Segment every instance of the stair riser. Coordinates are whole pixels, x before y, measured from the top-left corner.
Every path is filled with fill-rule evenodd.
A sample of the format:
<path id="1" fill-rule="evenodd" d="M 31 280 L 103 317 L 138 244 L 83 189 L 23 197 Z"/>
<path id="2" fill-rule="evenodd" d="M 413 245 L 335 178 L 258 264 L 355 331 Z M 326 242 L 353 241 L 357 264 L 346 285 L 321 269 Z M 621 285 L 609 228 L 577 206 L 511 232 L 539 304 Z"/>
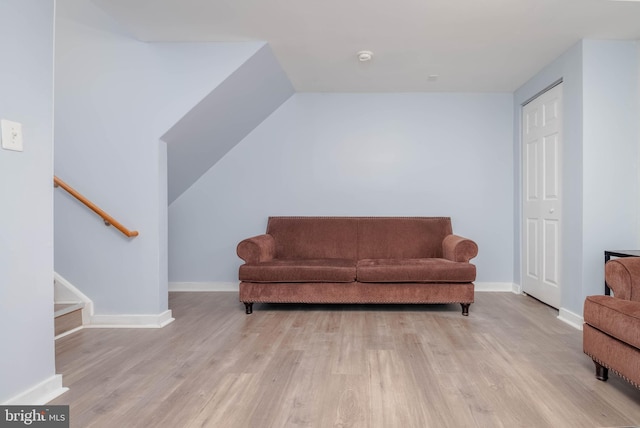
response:
<path id="1" fill-rule="evenodd" d="M 76 328 L 82 326 L 82 309 L 78 309 L 68 313 L 55 318 L 55 335 L 57 336 L 71 330 Z"/>

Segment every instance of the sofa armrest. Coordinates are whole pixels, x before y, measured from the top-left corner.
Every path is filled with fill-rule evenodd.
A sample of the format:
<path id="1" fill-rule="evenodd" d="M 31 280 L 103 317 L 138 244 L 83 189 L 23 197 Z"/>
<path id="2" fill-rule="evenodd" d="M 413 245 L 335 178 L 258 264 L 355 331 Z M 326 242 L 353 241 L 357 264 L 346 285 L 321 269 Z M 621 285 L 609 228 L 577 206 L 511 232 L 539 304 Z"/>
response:
<path id="1" fill-rule="evenodd" d="M 247 263 L 257 263 L 270 260 L 275 257 L 275 241 L 272 235 L 264 234 L 245 239 L 237 245 L 237 255 Z"/>
<path id="2" fill-rule="evenodd" d="M 640 258 L 636 257 L 629 257 L 611 260 L 605 264 L 605 277 L 607 284 L 613 291 L 615 297 L 626 300 L 640 301 Z"/>
<path id="3" fill-rule="evenodd" d="M 450 260 L 458 262 L 468 262 L 478 254 L 478 246 L 474 241 L 457 235 L 447 235 L 443 241 L 443 254 L 444 258 Z"/>

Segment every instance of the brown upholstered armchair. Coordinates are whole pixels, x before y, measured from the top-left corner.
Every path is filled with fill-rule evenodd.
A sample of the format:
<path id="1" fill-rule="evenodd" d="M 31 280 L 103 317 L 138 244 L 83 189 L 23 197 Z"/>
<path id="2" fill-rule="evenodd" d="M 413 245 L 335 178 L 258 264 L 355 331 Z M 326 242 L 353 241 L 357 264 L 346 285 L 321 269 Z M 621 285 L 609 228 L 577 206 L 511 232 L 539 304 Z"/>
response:
<path id="1" fill-rule="evenodd" d="M 613 292 L 613 296 L 598 295 L 586 297 L 584 308 L 583 351 L 592 358 L 596 367 L 596 376 L 599 380 L 607 381 L 609 369 L 618 374 L 638 388 L 640 388 L 640 258 L 628 257 L 609 261 L 605 267 L 605 280 Z"/>

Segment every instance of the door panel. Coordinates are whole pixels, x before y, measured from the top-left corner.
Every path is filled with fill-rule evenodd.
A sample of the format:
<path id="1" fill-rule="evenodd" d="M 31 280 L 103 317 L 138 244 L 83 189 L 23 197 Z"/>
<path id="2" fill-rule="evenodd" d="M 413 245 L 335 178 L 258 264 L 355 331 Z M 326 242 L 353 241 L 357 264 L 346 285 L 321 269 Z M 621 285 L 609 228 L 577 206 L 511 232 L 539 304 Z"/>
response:
<path id="1" fill-rule="evenodd" d="M 539 199 L 538 192 L 538 164 L 537 155 L 538 149 L 536 140 L 526 144 L 527 156 L 526 181 L 526 199 L 529 201 L 534 201 Z"/>
<path id="2" fill-rule="evenodd" d="M 561 250 L 562 222 L 561 218 L 562 204 L 562 85 L 558 85 L 538 97 L 523 107 L 522 121 L 523 161 L 523 245 L 523 291 L 556 308 L 560 307 Z"/>
<path id="3" fill-rule="evenodd" d="M 538 268 L 539 264 L 537 259 L 538 255 L 538 223 L 537 219 L 527 219 L 526 235 L 527 249 L 526 253 L 527 267 L 526 271 L 528 276 L 537 280 L 539 276 Z"/>
<path id="4" fill-rule="evenodd" d="M 544 280 L 548 285 L 556 287 L 559 285 L 558 268 L 557 262 L 559 245 L 560 240 L 559 237 L 559 222 L 556 220 L 552 220 L 544 219 L 544 241 L 545 239 L 544 248 L 546 249 L 545 253 L 544 274 Z"/>
<path id="5" fill-rule="evenodd" d="M 545 161 L 544 170 L 545 176 L 544 178 L 545 200 L 557 200 L 559 197 L 559 167 L 558 163 L 559 155 L 558 134 L 554 134 L 544 138 L 544 157 Z"/>

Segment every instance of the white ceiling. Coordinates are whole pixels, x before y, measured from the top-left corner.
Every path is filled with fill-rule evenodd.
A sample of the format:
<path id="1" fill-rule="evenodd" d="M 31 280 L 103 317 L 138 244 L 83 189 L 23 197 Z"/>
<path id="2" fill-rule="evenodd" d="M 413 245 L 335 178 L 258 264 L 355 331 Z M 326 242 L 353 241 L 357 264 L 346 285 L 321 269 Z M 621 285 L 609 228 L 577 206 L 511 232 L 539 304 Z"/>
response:
<path id="1" fill-rule="evenodd" d="M 300 92 L 368 92 L 439 91 L 512 92 L 539 70 L 582 38 L 640 40 L 640 3 L 633 1 L 585 0 L 92 0 L 123 24 L 134 36 L 144 41 L 236 41 L 263 40 L 268 42 L 296 90 Z M 358 63 L 355 53 L 364 49 L 374 51 L 372 62 Z M 436 81 L 429 81 L 428 75 L 440 75 Z"/>

